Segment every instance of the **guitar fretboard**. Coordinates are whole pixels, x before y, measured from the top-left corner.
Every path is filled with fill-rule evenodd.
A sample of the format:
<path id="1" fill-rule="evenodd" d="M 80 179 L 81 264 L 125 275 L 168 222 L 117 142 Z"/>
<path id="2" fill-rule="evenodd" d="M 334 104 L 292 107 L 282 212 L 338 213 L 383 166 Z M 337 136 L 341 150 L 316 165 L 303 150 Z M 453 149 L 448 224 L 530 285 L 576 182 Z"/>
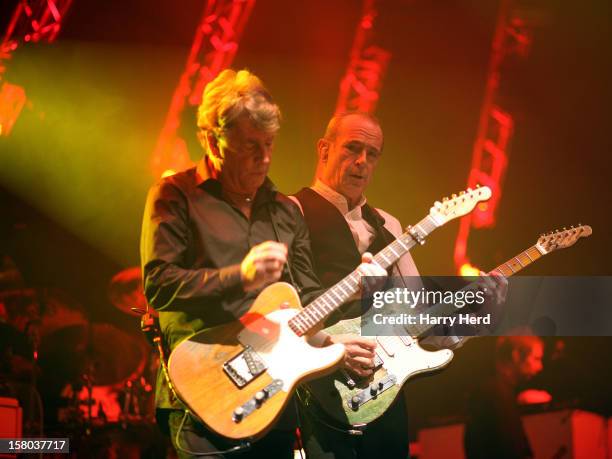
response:
<path id="1" fill-rule="evenodd" d="M 289 326 L 298 336 L 302 336 L 315 328 L 332 313 L 359 291 L 361 274 L 355 270 L 333 286 L 325 293 L 317 298 L 289 321 Z M 438 226 L 432 217 L 427 216 L 416 225 L 404 233 L 373 257 L 375 262 L 385 269 L 389 267 L 410 250 L 418 241 L 423 240 Z"/>
<path id="2" fill-rule="evenodd" d="M 498 271 L 506 277 L 512 276 L 543 256 L 544 252 L 540 251 L 536 244 L 513 258 L 498 266 L 492 271 Z M 449 316 L 460 311 L 453 303 L 449 304 L 441 303 L 434 306 L 416 311 L 426 313 L 431 317 L 444 317 Z M 411 337 L 424 337 L 428 332 L 437 325 L 425 324 L 418 324 L 410 325 L 406 324 L 405 327 Z M 477 283 L 472 283 L 464 288 L 464 290 L 473 289 Z"/>

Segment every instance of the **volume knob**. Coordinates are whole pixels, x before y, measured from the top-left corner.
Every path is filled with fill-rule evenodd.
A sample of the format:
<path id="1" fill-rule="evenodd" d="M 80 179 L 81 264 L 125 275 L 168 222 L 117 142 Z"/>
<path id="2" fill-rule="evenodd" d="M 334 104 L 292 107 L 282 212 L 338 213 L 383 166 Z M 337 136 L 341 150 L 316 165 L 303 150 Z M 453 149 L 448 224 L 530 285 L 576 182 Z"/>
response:
<path id="1" fill-rule="evenodd" d="M 257 405 L 261 405 L 264 401 L 266 397 L 266 395 L 264 391 L 258 391 L 255 395 L 255 401 Z"/>
<path id="2" fill-rule="evenodd" d="M 237 407 L 234 411 L 233 413 L 234 421 L 237 422 L 241 421 L 244 415 L 244 409 L 241 407 Z"/>

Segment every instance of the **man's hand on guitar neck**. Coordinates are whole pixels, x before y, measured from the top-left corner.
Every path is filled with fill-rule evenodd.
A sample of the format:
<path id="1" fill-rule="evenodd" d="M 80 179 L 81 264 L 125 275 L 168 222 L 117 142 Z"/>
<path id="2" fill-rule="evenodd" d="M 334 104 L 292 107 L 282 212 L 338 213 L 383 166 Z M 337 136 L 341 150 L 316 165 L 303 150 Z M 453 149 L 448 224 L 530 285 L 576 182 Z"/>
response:
<path id="1" fill-rule="evenodd" d="M 376 283 L 369 285 L 369 290 L 375 290 L 379 287 L 383 286 L 378 284 L 383 284 L 382 278 L 386 278 L 388 274 L 387 271 L 375 262 L 373 255 L 369 252 L 364 252 L 361 257 L 361 263 L 357 269 L 361 276 L 362 277 L 372 277 L 377 279 L 365 279 Z"/>
<path id="2" fill-rule="evenodd" d="M 478 283 L 479 288 L 485 292 L 486 301 L 496 305 L 502 304 L 505 300 L 508 288 L 508 280 L 499 271 L 493 271 L 488 274 L 480 270 L 480 279 Z"/>
<path id="3" fill-rule="evenodd" d="M 365 281 L 370 283 L 367 290 L 372 291 L 382 288 L 388 274 L 386 270 L 384 269 L 373 260 L 373 254 L 366 252 L 361 255 L 362 261 L 361 263 L 357 268 L 361 278 L 366 277 Z M 358 301 L 361 297 L 360 292 L 357 292 L 347 300 L 348 302 L 353 301 Z M 360 282 L 360 289 L 363 288 L 361 280 Z"/>
<path id="4" fill-rule="evenodd" d="M 266 241 L 251 248 L 251 249 L 242 262 L 240 268 L 243 287 L 245 291 L 251 291 L 265 286 L 279 280 L 282 274 L 283 267 L 287 260 L 287 246 L 281 243 L 272 241 Z"/>

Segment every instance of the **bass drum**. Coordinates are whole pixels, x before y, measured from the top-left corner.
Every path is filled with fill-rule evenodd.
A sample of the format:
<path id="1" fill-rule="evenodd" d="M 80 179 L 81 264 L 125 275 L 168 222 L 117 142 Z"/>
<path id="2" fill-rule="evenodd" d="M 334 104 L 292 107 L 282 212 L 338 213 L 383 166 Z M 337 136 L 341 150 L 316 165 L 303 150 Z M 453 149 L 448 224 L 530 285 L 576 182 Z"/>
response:
<path id="1" fill-rule="evenodd" d="M 62 328 L 78 325 L 85 325 L 89 322 L 86 317 L 82 306 L 65 292 L 56 288 L 43 288 L 39 290 L 38 298 L 40 302 L 41 318 L 41 326 L 40 324 L 41 338 L 53 333 Z"/>

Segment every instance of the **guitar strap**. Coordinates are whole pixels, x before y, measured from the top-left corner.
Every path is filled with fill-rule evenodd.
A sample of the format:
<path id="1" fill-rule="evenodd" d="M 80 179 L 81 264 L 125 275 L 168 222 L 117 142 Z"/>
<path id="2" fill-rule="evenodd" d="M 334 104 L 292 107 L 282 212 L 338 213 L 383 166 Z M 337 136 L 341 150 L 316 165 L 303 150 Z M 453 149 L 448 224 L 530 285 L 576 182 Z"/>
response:
<path id="1" fill-rule="evenodd" d="M 285 263 L 284 271 L 286 269 L 292 285 L 293 285 L 299 295 L 302 289 L 296 282 L 293 275 L 291 267 L 291 258 L 288 254 L 286 265 Z M 278 230 L 277 225 L 275 221 L 273 212 L 270 209 L 270 203 L 276 203 L 276 201 L 270 201 L 266 207 L 268 212 L 273 229 L 277 242 L 281 242 L 280 236 Z"/>

